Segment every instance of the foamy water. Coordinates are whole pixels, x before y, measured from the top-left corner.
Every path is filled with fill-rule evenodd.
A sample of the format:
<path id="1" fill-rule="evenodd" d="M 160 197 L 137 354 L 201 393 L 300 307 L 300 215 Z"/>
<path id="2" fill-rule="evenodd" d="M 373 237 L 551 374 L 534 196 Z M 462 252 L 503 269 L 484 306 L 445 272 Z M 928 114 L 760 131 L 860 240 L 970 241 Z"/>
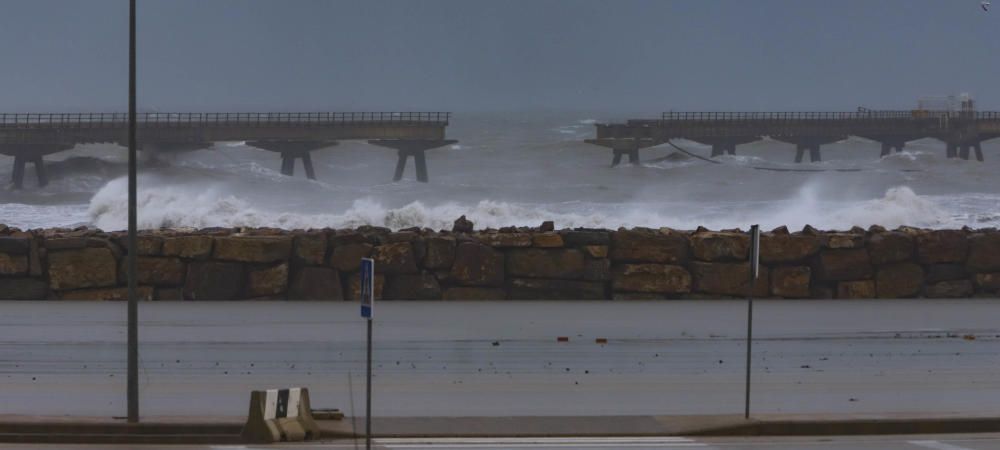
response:
<path id="1" fill-rule="evenodd" d="M 987 163 L 945 159 L 943 144 L 929 139 L 909 144 L 907 151 L 879 160 L 879 144 L 855 138 L 823 148 L 824 163 L 793 164 L 794 147 L 768 140 L 737 148 L 738 155 L 719 157 L 720 165 L 686 157 L 669 157 L 675 150 L 667 145 L 642 151 L 643 165 L 611 167 L 609 150 L 579 142 L 592 135 L 594 119 L 583 116 L 545 114 L 514 117 L 495 115 L 457 115 L 448 133 L 461 143 L 428 153 L 431 183 L 416 183 L 410 166 L 402 183 L 390 182 L 396 152 L 350 141 L 313 153 L 319 181 L 307 181 L 300 175 L 292 179 L 277 172 L 281 162 L 276 154 L 247 147 L 241 142 L 219 143 L 211 150 L 172 155 L 143 165 L 139 191 L 140 227 L 272 226 L 286 228 L 352 227 L 372 224 L 396 229 L 415 226 L 449 230 L 456 217 L 464 214 L 479 227 L 534 226 L 551 219 L 560 227 L 664 226 L 685 229 L 703 226 L 716 229 L 760 225 L 799 228 L 805 225 L 840 229 L 878 224 L 889 227 L 904 225 L 938 228 L 1000 226 L 1000 181 L 993 175 L 1000 164 L 1000 145 L 986 143 Z M 125 228 L 127 217 L 123 149 L 111 146 L 92 146 L 52 156 L 52 183 L 48 188 L 0 192 L 0 223 L 26 228 L 87 224 L 109 230 Z M 683 149 L 707 157 L 710 148 L 696 143 L 677 142 Z M 786 172 L 760 169 L 822 169 L 818 172 Z M 1 158 L 0 167 L 10 167 L 10 158 Z"/>

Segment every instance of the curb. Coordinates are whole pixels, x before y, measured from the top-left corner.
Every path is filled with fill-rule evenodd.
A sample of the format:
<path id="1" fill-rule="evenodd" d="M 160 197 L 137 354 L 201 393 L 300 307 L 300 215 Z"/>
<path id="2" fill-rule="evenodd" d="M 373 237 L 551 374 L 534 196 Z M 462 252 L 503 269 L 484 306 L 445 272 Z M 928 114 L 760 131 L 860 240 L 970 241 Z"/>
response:
<path id="1" fill-rule="evenodd" d="M 695 436 L 809 436 L 832 435 L 896 435 L 925 434 L 980 433 L 1000 432 L 1000 418 L 946 418 L 940 419 L 928 418 L 926 419 L 884 419 L 830 420 L 756 421 L 751 418 L 751 423 L 724 426 L 696 431 L 687 435 Z"/>
<path id="2" fill-rule="evenodd" d="M 68 422 L 25 422 L 0 422 L 0 443 L 40 443 L 63 444 L 73 443 L 94 444 L 236 444 L 243 443 L 240 433 L 243 425 L 204 423 L 142 423 L 138 424 L 118 423 Z"/>

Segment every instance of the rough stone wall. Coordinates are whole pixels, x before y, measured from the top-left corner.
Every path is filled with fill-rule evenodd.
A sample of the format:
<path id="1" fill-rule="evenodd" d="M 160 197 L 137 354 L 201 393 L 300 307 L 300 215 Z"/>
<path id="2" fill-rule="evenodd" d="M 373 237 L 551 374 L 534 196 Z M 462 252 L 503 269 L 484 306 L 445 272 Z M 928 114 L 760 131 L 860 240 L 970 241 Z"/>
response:
<path id="1" fill-rule="evenodd" d="M 226 300 L 251 299 L 354 300 L 359 293 L 358 258 L 371 256 L 376 262 L 376 295 L 381 299 L 402 300 L 663 299 L 744 297 L 748 286 L 748 236 L 741 231 L 680 231 L 668 229 L 553 230 L 549 222 L 542 227 L 460 232 L 411 229 L 396 232 L 372 226 L 349 230 L 288 231 L 269 229 L 158 230 L 140 233 L 138 249 L 140 296 L 149 300 Z M 1000 232 L 993 230 L 854 229 L 846 232 L 823 232 L 810 227 L 793 234 L 782 227 L 762 235 L 762 269 L 753 289 L 758 298 L 950 298 L 999 295 L 1000 291 Z M 121 232 L 108 233 L 91 229 L 52 229 L 23 231 L 0 225 L 0 299 L 125 300 L 126 235 Z"/>

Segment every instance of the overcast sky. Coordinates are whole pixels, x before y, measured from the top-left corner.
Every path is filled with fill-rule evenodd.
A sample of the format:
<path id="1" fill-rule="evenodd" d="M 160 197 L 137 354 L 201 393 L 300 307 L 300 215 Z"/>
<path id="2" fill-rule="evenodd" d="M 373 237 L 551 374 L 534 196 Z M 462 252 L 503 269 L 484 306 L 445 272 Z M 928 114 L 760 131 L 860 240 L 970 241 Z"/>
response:
<path id="1" fill-rule="evenodd" d="M 146 110 L 482 110 L 567 109 L 601 111 L 722 110 L 851 110 L 859 106 L 909 109 L 918 96 L 971 92 L 985 109 L 1000 109 L 1000 8 L 985 14 L 976 0 L 395 0 L 139 0 L 139 105 Z M 127 88 L 127 0 L 4 0 L 0 14 L 0 111 L 125 110 Z"/>

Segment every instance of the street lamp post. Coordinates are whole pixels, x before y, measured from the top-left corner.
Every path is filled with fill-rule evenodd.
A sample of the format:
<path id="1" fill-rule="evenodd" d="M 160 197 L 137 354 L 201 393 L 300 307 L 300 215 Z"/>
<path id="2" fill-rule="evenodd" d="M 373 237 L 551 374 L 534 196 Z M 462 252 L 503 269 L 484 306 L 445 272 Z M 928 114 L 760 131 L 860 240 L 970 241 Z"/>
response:
<path id="1" fill-rule="evenodd" d="M 137 151 L 136 132 L 136 0 L 129 0 L 129 100 L 128 155 L 128 241 L 127 267 L 128 289 L 127 338 L 128 344 L 127 357 L 128 361 L 127 374 L 127 419 L 129 423 L 137 423 L 139 419 L 138 378 L 137 270 L 137 170 L 136 155 Z"/>

